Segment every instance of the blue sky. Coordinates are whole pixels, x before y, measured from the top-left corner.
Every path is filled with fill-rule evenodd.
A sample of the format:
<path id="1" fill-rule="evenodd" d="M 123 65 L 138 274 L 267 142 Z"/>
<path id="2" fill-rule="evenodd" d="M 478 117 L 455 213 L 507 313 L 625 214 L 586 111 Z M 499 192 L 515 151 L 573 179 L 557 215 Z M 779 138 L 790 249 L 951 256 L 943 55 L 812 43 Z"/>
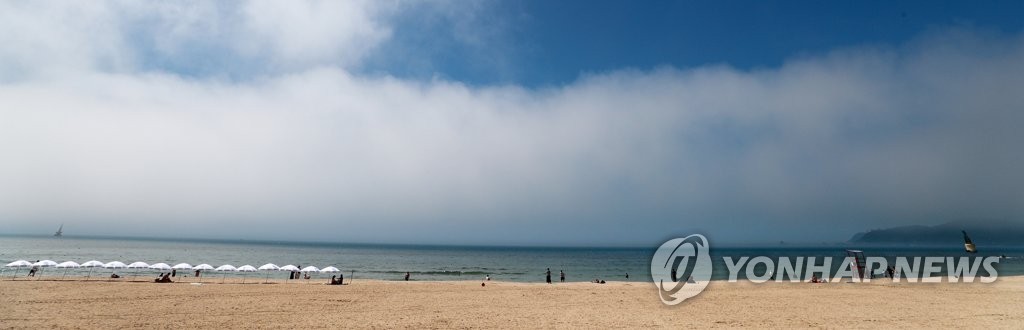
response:
<path id="1" fill-rule="evenodd" d="M 511 83 L 532 86 L 559 85 L 572 82 L 582 74 L 604 72 L 628 68 L 648 70 L 662 66 L 685 68 L 722 64 L 745 70 L 778 67 L 789 59 L 823 54 L 836 48 L 863 45 L 896 46 L 914 39 L 922 34 L 952 27 L 971 27 L 994 33 L 1017 34 L 1024 25 L 1024 3 L 1013 1 L 656 1 L 641 2 L 599 0 L 595 1 L 494 1 L 483 7 L 472 19 L 475 31 L 482 31 L 482 43 L 462 43 L 451 35 L 451 21 L 423 19 L 417 11 L 398 18 L 394 40 L 384 44 L 384 49 L 408 47 L 415 50 L 394 59 L 370 63 L 363 71 L 421 79 L 437 76 L 473 84 L 494 84 Z M 405 55 L 425 58 L 431 65 L 408 61 Z"/>
<path id="2" fill-rule="evenodd" d="M 0 130 L 0 233 L 48 233 L 64 222 L 66 234 L 305 240 L 377 243 L 654 246 L 675 235 L 703 232 L 716 242 L 837 242 L 865 229 L 963 220 L 1024 221 L 1024 154 L 1020 153 L 1024 76 L 1024 5 L 1018 2 L 886 2 L 354 1 L 111 2 L 0 1 Z"/>

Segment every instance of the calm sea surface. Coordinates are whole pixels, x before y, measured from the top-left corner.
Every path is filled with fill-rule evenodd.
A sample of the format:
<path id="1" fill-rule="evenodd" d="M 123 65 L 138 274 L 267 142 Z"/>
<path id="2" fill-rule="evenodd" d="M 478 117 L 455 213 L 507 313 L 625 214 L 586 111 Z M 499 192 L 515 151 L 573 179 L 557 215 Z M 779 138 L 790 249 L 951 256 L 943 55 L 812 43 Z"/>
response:
<path id="1" fill-rule="evenodd" d="M 630 274 L 628 281 L 650 281 L 650 259 L 657 246 L 649 248 L 551 248 L 382 245 L 194 240 L 183 241 L 148 239 L 0 236 L 0 265 L 21 259 L 32 261 L 48 259 L 60 262 L 71 260 L 80 263 L 91 260 L 153 263 L 162 262 L 172 265 L 179 263 L 243 266 L 247 264 L 256 267 L 267 263 L 323 267 L 334 266 L 344 271 L 347 279 L 354 274 L 356 279 L 367 278 L 386 280 L 401 280 L 406 271 L 411 272 L 413 280 L 477 280 L 489 275 L 496 280 L 527 282 L 543 282 L 545 269 L 550 267 L 556 279 L 559 270 L 565 270 L 568 281 L 587 281 L 597 278 L 614 281 L 627 281 L 625 274 Z M 959 246 L 941 247 L 861 247 L 850 246 L 817 247 L 772 246 L 768 247 L 713 247 L 714 279 L 727 278 L 727 269 L 722 260 L 723 256 L 817 257 L 833 257 L 833 268 L 837 269 L 848 248 L 859 248 L 868 256 L 894 257 L 899 256 L 967 256 Z M 1001 275 L 1024 275 L 1024 247 L 980 247 L 981 251 L 977 256 L 1007 256 L 995 267 Z M 88 269 L 71 270 L 68 275 L 87 275 Z M 63 270 L 45 269 L 47 275 L 62 274 Z M 270 273 L 273 278 L 286 279 L 287 273 Z M 101 269 L 93 272 L 107 277 L 110 271 Z M 140 274 L 154 274 L 160 271 L 142 270 Z M 116 270 L 123 274 L 133 274 L 133 270 Z M 4 277 L 12 274 L 12 269 L 4 269 Z M 262 278 L 265 273 L 245 275 Z"/>

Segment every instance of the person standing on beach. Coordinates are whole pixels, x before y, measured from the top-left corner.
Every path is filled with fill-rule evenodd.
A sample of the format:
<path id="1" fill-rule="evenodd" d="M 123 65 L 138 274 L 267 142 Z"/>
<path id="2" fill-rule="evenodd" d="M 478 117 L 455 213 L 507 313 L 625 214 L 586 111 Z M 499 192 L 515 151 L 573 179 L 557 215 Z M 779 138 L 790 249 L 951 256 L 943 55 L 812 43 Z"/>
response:
<path id="1" fill-rule="evenodd" d="M 552 282 L 551 277 L 551 273 L 550 268 L 547 268 L 545 275 L 546 275 L 546 283 L 551 284 Z"/>
<path id="2" fill-rule="evenodd" d="M 410 277 L 410 272 L 406 272 L 405 277 L 404 275 L 404 280 L 407 281 L 409 281 Z"/>
<path id="3" fill-rule="evenodd" d="M 627 271 L 625 274 L 625 278 L 628 279 L 629 279 L 629 275 Z"/>
<path id="4" fill-rule="evenodd" d="M 560 282 L 565 282 L 565 275 L 564 270 L 560 270 Z"/>

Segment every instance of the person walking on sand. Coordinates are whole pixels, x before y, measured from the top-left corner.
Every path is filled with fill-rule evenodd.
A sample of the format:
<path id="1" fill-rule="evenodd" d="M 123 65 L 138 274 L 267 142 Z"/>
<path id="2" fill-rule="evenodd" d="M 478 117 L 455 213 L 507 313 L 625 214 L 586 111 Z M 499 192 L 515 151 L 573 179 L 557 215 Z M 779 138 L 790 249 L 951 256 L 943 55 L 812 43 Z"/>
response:
<path id="1" fill-rule="evenodd" d="M 560 282 L 565 282 L 565 274 L 563 270 L 560 270 Z"/>
<path id="2" fill-rule="evenodd" d="M 547 268 L 545 275 L 546 275 L 546 283 L 551 284 L 552 282 L 551 277 L 551 273 L 550 268 Z"/>

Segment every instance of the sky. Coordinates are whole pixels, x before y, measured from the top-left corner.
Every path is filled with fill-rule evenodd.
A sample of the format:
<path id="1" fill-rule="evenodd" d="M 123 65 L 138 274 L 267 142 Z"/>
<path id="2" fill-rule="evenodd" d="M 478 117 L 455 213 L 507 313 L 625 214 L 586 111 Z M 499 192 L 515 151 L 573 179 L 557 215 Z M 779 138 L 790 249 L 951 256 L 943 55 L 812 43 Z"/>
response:
<path id="1" fill-rule="evenodd" d="M 840 242 L 865 229 L 963 220 L 1024 222 L 1024 132 L 1024 19 L 1024 2 L 725 1 L 255 1 L 180 1 L 0 2 L 0 234 L 48 234 L 63 222 L 66 234 L 375 243 L 580 246 L 654 246 L 681 234 L 704 233 L 715 243 Z"/>

